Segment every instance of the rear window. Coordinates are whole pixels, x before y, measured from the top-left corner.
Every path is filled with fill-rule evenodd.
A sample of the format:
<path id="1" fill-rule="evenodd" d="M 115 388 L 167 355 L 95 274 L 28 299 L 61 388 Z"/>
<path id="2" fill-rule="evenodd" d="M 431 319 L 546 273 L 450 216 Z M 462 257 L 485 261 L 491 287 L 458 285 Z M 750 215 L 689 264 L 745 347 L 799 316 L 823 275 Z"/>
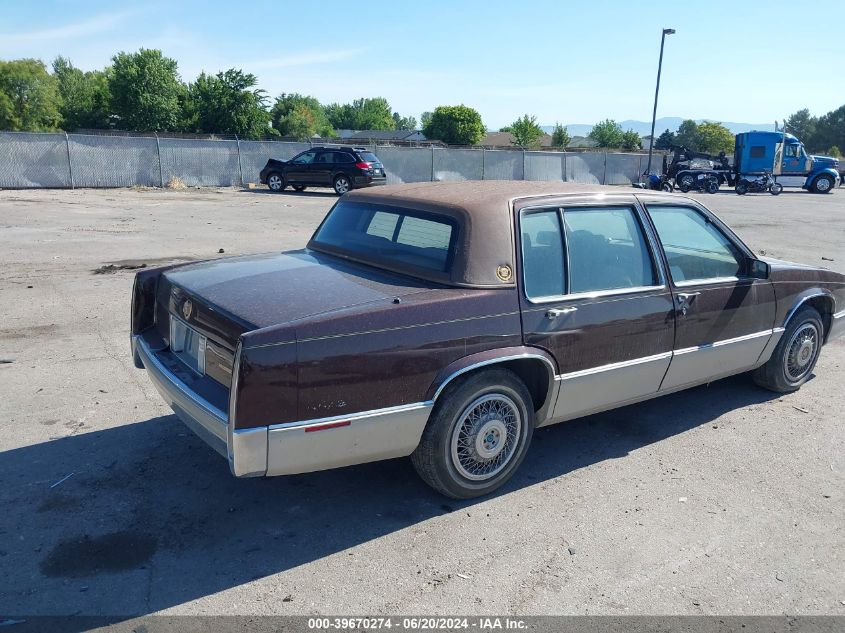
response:
<path id="1" fill-rule="evenodd" d="M 362 161 L 369 162 L 380 162 L 376 155 L 374 153 L 366 151 L 358 152 L 358 154 Z"/>
<path id="2" fill-rule="evenodd" d="M 451 264 L 450 255 L 456 234 L 456 227 L 451 218 L 386 206 L 342 201 L 335 206 L 312 239 L 311 246 L 324 246 L 381 267 L 402 269 L 417 268 L 425 271 L 448 272 Z"/>

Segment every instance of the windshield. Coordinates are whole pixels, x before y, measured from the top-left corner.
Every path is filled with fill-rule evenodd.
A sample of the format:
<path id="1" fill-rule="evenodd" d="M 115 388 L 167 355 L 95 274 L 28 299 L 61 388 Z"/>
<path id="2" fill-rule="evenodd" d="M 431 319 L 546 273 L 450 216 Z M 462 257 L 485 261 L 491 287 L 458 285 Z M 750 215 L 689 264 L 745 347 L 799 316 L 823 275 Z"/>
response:
<path id="1" fill-rule="evenodd" d="M 309 247 L 335 252 L 384 268 L 401 270 L 444 273 L 448 272 L 451 265 L 451 254 L 456 235 L 456 228 L 453 220 L 442 216 L 383 205 L 340 201 L 336 204 L 315 234 Z"/>

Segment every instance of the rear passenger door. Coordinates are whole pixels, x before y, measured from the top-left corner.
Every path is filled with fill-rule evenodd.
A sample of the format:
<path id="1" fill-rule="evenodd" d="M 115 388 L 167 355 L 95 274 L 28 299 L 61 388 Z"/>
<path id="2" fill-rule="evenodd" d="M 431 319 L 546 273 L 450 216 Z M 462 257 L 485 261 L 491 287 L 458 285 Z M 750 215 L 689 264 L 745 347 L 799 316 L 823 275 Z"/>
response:
<path id="1" fill-rule="evenodd" d="M 673 302 L 657 252 L 657 246 L 634 196 L 618 196 L 602 200 L 570 201 L 520 209 L 518 218 L 521 259 L 523 334 L 525 344 L 549 350 L 559 365 L 560 391 L 550 421 L 569 419 L 641 398 L 657 391 L 671 359 L 674 331 Z"/>

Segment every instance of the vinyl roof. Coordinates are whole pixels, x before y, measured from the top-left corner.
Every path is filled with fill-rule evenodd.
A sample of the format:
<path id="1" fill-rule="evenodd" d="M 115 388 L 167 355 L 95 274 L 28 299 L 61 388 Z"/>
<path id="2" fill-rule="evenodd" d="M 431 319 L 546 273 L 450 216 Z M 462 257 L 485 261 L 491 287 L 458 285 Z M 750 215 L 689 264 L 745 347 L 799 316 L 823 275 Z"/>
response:
<path id="1" fill-rule="evenodd" d="M 387 205 L 444 215 L 456 221 L 460 229 L 454 260 L 448 278 L 434 279 L 453 285 L 477 287 L 499 287 L 515 285 L 515 263 L 512 204 L 516 201 L 538 197 L 552 197 L 579 194 L 598 194 L 633 195 L 637 190 L 630 188 L 563 182 L 519 181 L 463 181 L 459 182 L 430 182 L 382 186 L 351 191 L 343 196 L 342 201 Z"/>

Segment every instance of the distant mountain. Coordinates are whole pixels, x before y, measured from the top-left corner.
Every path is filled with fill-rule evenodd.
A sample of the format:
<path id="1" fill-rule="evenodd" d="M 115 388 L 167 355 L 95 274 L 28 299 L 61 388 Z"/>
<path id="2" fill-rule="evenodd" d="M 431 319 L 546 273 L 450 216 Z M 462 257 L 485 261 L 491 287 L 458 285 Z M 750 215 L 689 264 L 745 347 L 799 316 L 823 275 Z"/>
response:
<path id="1" fill-rule="evenodd" d="M 774 131 L 774 123 L 757 124 L 719 121 L 724 125 L 734 134 L 755 130 L 768 131 Z M 648 136 L 651 131 L 651 121 L 624 120 L 619 123 L 623 130 L 632 129 L 641 136 Z M 663 117 L 656 120 L 655 135 L 659 135 L 667 129 L 675 132 L 684 119 L 680 117 Z M 588 135 L 593 126 L 589 124 L 565 124 L 569 134 L 573 136 L 584 136 Z M 553 132 L 554 126 L 542 126 L 543 130 L 549 133 Z M 706 119 L 697 119 L 696 123 L 700 123 Z"/>

